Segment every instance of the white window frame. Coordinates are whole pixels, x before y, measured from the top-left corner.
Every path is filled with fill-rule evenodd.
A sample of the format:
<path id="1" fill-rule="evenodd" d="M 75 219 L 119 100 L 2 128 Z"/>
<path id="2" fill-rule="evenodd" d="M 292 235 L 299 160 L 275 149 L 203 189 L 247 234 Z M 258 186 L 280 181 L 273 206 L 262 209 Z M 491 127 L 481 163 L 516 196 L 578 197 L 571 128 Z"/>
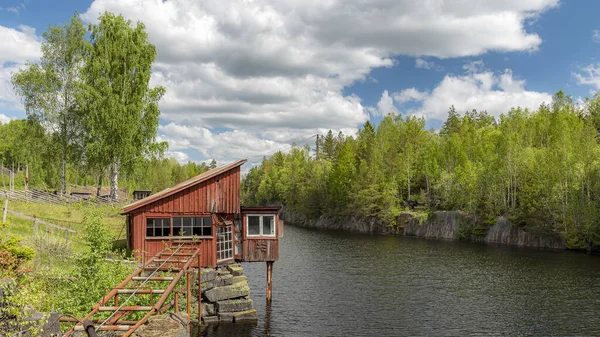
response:
<path id="1" fill-rule="evenodd" d="M 277 235 L 276 216 L 273 214 L 246 214 L 246 236 L 249 237 L 271 237 L 275 238 Z M 249 231 L 249 217 L 251 217 L 252 216 L 256 216 L 260 218 L 259 225 L 260 233 L 258 234 L 250 234 Z M 266 217 L 264 216 L 268 216 L 273 218 L 273 234 L 264 234 L 263 231 L 263 217 Z"/>

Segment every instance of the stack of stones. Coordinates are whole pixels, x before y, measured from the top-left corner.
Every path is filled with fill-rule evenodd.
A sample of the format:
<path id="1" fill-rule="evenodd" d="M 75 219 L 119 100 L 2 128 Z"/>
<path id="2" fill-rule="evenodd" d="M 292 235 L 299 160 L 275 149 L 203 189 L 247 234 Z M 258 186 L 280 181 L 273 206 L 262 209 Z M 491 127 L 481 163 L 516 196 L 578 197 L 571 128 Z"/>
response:
<path id="1" fill-rule="evenodd" d="M 215 269 L 205 268 L 201 270 L 202 305 L 203 309 L 202 311 L 203 321 L 208 324 L 214 323 L 225 322 L 257 321 L 258 317 L 251 298 L 248 284 L 247 277 L 243 275 L 243 268 L 238 264 L 233 263 L 226 266 L 220 266 Z"/>

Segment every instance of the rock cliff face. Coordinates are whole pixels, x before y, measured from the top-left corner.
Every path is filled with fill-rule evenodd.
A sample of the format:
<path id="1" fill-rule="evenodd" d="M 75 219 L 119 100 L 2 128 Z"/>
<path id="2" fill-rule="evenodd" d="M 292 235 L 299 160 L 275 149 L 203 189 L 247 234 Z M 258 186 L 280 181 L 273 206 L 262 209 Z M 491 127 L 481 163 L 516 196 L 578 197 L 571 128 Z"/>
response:
<path id="1" fill-rule="evenodd" d="M 376 217 L 363 217 L 349 216 L 339 217 L 324 215 L 316 220 L 310 220 L 299 214 L 283 207 L 281 211 L 280 217 L 286 222 L 301 226 L 310 228 L 331 229 L 367 233 L 391 234 L 393 229 L 378 218 Z"/>
<path id="2" fill-rule="evenodd" d="M 494 225 L 480 228 L 476 228 L 476 223 L 472 217 L 466 213 L 458 211 L 445 211 L 435 212 L 428 220 L 416 218 L 411 213 L 402 213 L 396 220 L 396 226 L 392 227 L 375 217 L 368 217 L 364 218 L 353 216 L 336 217 L 324 215 L 316 220 L 310 220 L 286 208 L 282 208 L 281 217 L 284 221 L 304 227 L 341 230 L 366 233 L 389 234 L 451 240 L 466 240 L 499 244 L 540 248 L 565 249 L 566 244 L 564 239 L 556 235 L 541 235 L 528 232 L 514 225 L 504 217 L 499 217 Z M 480 236 L 473 233 L 480 233 Z"/>

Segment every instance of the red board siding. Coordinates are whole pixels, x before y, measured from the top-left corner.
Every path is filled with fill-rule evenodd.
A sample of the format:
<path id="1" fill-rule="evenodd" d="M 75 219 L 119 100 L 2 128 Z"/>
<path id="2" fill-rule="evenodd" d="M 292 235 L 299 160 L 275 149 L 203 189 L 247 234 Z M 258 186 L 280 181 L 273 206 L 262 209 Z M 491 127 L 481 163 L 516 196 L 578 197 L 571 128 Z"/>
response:
<path id="1" fill-rule="evenodd" d="M 210 213 L 213 200 L 216 205 L 216 213 L 222 213 L 231 214 L 240 213 L 239 195 L 240 193 L 240 168 L 237 167 L 233 169 L 199 184 L 195 186 L 190 187 L 175 194 L 156 201 L 140 208 L 136 213 L 142 213 L 197 214 Z"/>
<path id="2" fill-rule="evenodd" d="M 155 201 L 138 209 L 131 213 L 132 223 L 131 227 L 130 246 L 136 258 L 141 259 L 151 257 L 162 250 L 165 245 L 163 240 L 146 239 L 146 217 L 169 217 L 181 215 L 207 215 L 211 213 L 211 206 L 213 199 L 216 204 L 216 213 L 220 213 L 224 218 L 233 218 L 233 214 L 240 213 L 240 168 L 239 166 L 208 180 L 183 190 L 177 193 Z M 199 241 L 201 248 L 201 260 L 202 266 L 216 266 L 216 247 L 214 238 Z"/>

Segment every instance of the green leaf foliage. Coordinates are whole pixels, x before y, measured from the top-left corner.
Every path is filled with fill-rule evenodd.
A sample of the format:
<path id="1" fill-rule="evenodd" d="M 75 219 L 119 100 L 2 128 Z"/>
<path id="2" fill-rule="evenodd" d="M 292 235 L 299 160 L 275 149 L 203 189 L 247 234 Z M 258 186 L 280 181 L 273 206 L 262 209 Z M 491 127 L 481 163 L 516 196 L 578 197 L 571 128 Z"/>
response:
<path id="1" fill-rule="evenodd" d="M 279 153 L 263 161 L 261 165 L 250 170 L 242 183 L 243 201 L 250 204 L 281 204 L 312 219 L 324 215 L 343 215 L 376 216 L 393 224 L 397 215 L 415 205 L 429 212 L 437 210 L 463 210 L 474 216 L 478 224 L 464 235 L 484 235 L 498 216 L 505 216 L 528 231 L 564 236 L 569 248 L 586 249 L 600 245 L 600 149 L 598 141 L 600 129 L 600 95 L 587 99 L 584 105 L 577 105 L 561 91 L 555 95 L 551 104 L 541 106 L 535 111 L 515 108 L 495 118 L 484 111 L 474 110 L 461 114 L 451 107 L 446 121 L 439 132 L 425 129 L 425 121 L 419 118 L 388 115 L 375 127 L 368 121 L 355 137 L 334 137 L 331 131 L 318 141 L 319 153 L 313 156 L 309 148 L 295 148 L 287 154 Z"/>

